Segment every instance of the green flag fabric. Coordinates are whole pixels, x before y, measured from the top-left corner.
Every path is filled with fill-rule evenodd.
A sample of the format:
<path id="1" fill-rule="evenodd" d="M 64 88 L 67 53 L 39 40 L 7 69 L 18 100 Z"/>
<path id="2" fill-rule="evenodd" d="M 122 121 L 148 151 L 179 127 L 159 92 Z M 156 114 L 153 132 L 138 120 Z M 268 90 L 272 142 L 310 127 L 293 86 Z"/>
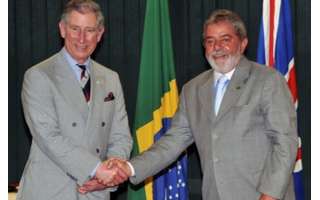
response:
<path id="1" fill-rule="evenodd" d="M 171 119 L 174 115 L 177 109 L 178 103 L 178 94 L 175 76 L 173 53 L 171 35 L 170 21 L 167 0 L 147 0 L 143 37 L 140 66 L 138 89 L 133 135 L 134 139 L 133 156 L 134 156 L 146 150 L 157 140 L 163 135 L 170 126 Z M 142 186 L 129 186 L 128 195 L 128 200 L 152 200 L 177 199 L 187 199 L 186 175 L 187 161 L 186 154 L 183 157 L 170 167 L 170 173 L 165 171 L 164 175 L 154 178 L 152 177 L 147 179 Z"/>

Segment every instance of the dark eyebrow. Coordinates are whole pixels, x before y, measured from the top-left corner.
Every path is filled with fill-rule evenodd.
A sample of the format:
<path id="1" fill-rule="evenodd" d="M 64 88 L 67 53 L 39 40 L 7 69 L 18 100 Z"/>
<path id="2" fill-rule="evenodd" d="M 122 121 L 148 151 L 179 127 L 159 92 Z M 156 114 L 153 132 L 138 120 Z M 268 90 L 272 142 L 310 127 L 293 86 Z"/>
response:
<path id="1" fill-rule="evenodd" d="M 211 36 L 207 36 L 203 39 L 213 39 L 215 38 Z"/>
<path id="2" fill-rule="evenodd" d="M 234 37 L 230 34 L 222 34 L 224 35 L 220 35 L 219 38 L 230 38 Z M 203 39 L 214 39 L 216 38 L 212 36 L 208 36 Z"/>
<path id="3" fill-rule="evenodd" d="M 227 37 L 231 37 L 233 36 L 229 34 L 225 34 L 219 37 L 223 38 Z"/>
<path id="4" fill-rule="evenodd" d="M 67 24 L 72 27 L 80 27 L 74 24 L 69 24 L 71 23 Z"/>

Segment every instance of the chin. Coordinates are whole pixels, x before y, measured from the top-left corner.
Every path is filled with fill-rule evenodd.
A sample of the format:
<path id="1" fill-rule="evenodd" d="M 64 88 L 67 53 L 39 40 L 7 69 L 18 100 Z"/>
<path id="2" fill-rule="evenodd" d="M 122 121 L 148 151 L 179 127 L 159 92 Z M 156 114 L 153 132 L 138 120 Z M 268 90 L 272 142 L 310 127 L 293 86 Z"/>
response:
<path id="1" fill-rule="evenodd" d="M 87 58 L 89 54 L 87 53 L 86 53 L 80 52 L 82 53 L 79 52 L 75 54 L 77 55 L 76 56 L 79 58 L 84 59 L 82 58 Z"/>
<path id="2" fill-rule="evenodd" d="M 224 61 L 218 61 L 214 60 L 216 61 L 214 62 L 218 68 L 224 68 L 226 62 Z"/>
<path id="3" fill-rule="evenodd" d="M 214 69 L 218 72 L 221 73 L 227 73 L 229 71 L 228 68 L 224 67 L 226 66 L 222 66 L 217 65 L 217 67 L 216 65 Z"/>

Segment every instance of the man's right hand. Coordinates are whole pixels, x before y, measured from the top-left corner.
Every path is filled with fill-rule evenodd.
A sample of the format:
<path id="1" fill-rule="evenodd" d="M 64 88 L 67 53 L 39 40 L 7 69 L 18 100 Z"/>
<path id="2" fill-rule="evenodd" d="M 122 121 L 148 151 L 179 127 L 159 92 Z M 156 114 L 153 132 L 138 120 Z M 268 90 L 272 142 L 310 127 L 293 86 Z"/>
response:
<path id="1" fill-rule="evenodd" d="M 107 161 L 107 162 L 114 167 L 116 167 L 118 169 L 118 173 L 122 176 L 127 178 L 133 175 L 132 173 L 133 173 L 130 167 L 129 166 L 128 162 L 125 160 L 117 158 L 112 158 Z"/>
<path id="2" fill-rule="evenodd" d="M 126 161 L 118 158 L 111 158 L 99 165 L 99 167 L 96 172 L 96 177 L 100 183 L 101 183 L 109 187 L 115 186 L 120 184 L 127 180 L 130 175 L 131 177 L 131 171 Z"/>

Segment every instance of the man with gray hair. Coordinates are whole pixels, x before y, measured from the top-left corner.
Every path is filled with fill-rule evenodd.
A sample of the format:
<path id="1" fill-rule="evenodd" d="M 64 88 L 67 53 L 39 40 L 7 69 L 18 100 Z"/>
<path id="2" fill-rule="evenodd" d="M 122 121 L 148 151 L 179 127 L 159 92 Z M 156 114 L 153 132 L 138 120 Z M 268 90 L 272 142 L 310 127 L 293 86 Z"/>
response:
<path id="1" fill-rule="evenodd" d="M 72 0 L 67 3 L 59 23 L 60 34 L 64 41 L 64 46 L 61 51 L 27 70 L 24 77 L 22 92 L 22 101 L 25 118 L 33 138 L 29 157 L 22 176 L 17 197 L 18 200 L 110 200 L 109 192 L 116 188 L 109 188 L 127 179 L 126 175 L 119 169 L 111 169 L 104 160 L 111 158 L 118 158 L 127 159 L 131 153 L 132 142 L 121 84 L 117 73 L 101 65 L 90 58 L 104 32 L 104 18 L 101 12 L 99 5 L 92 0 Z M 98 178 L 105 180 L 103 185 L 99 182 Z"/>
<path id="2" fill-rule="evenodd" d="M 206 57 L 212 69 L 204 72 L 185 84 L 181 92 L 179 108 L 172 121 L 171 127 L 162 138 L 153 145 L 150 149 L 131 159 L 130 163 L 117 159 L 112 162 L 130 174 L 130 181 L 136 184 L 157 173 L 176 159 L 191 143 L 195 142 L 200 158 L 203 176 L 202 193 L 204 200 L 267 200 L 284 199 L 291 200 L 295 199 L 292 181 L 292 173 L 295 161 L 298 145 L 295 108 L 285 80 L 277 71 L 248 60 L 243 54 L 248 42 L 245 26 L 243 22 L 237 14 L 228 10 L 215 10 L 204 24 L 203 37 L 203 43 Z"/>

